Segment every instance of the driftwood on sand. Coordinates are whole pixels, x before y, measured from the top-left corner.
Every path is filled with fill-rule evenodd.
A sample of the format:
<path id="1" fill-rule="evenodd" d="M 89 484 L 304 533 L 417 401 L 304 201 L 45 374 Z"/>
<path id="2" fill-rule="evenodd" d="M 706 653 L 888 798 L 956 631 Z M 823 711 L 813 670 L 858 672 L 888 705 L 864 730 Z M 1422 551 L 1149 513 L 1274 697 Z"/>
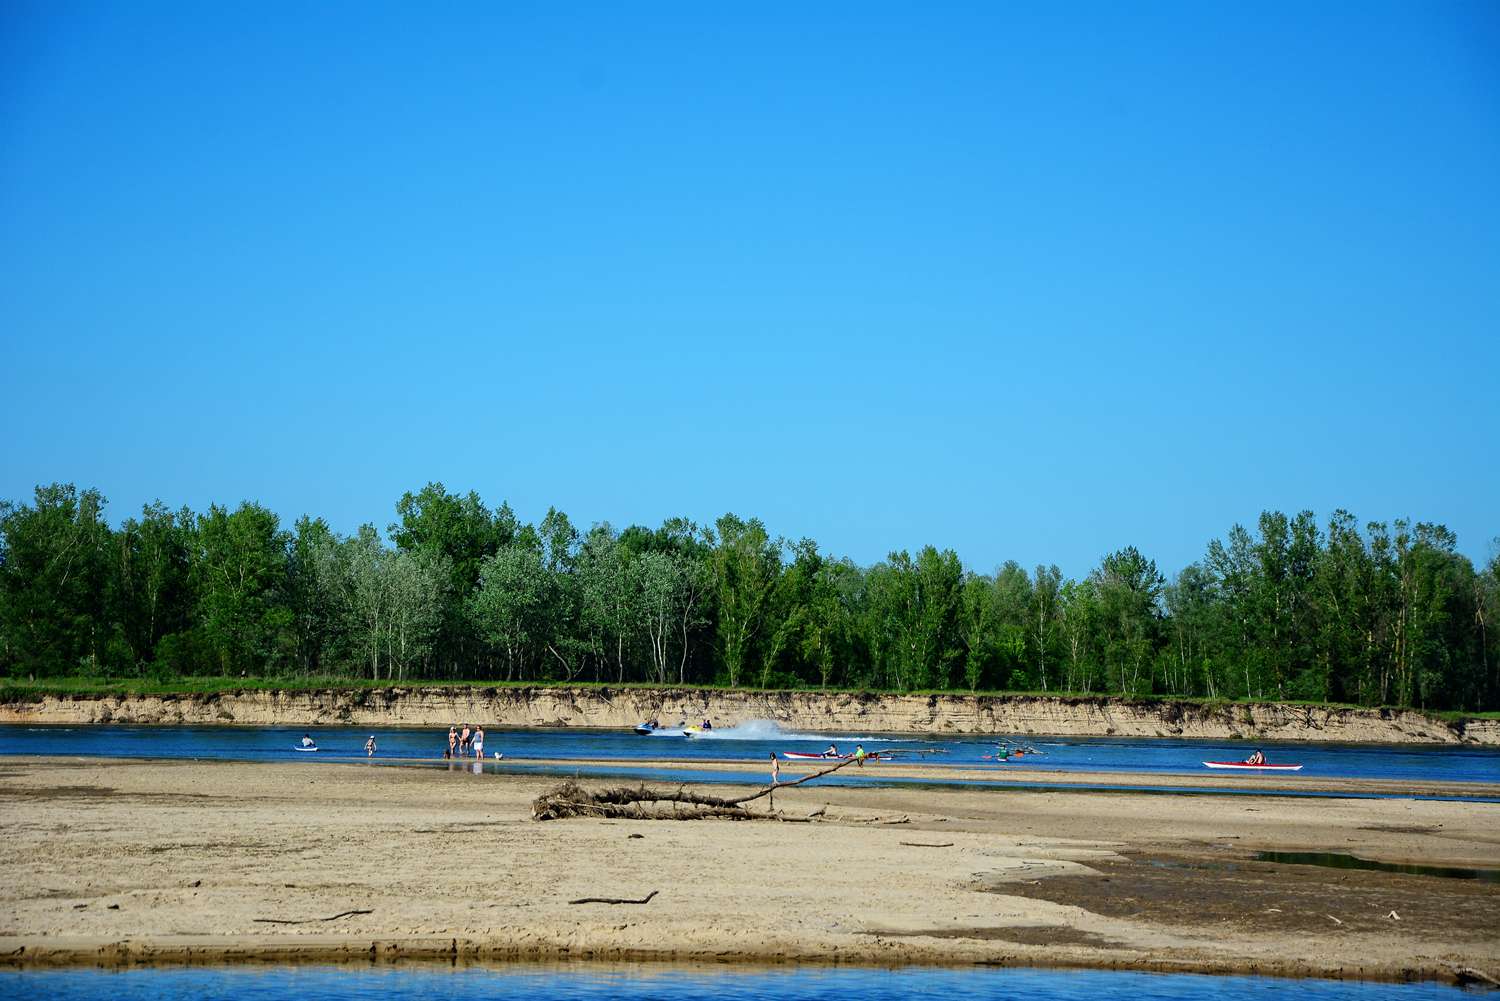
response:
<path id="1" fill-rule="evenodd" d="M 288 924 L 286 925 L 305 924 L 334 921 L 349 916 L 371 914 L 374 910 L 366 909 L 353 909 L 328 917 L 303 919 L 252 918 L 252 923 Z"/>
<path id="2" fill-rule="evenodd" d="M 758 813 L 747 809 L 747 804 L 767 796 L 777 790 L 792 787 L 835 772 L 858 761 L 852 758 L 841 760 L 838 764 L 791 782 L 780 782 L 767 786 L 752 794 L 735 798 L 711 796 L 690 791 L 683 787 L 671 791 L 654 789 L 643 785 L 636 788 L 621 787 L 589 790 L 570 780 L 546 792 L 533 802 L 533 819 L 550 820 L 571 817 L 601 817 L 631 819 L 678 819 L 780 820 L 780 815 L 768 812 Z"/>
<path id="3" fill-rule="evenodd" d="M 618 898 L 586 897 L 569 901 L 570 905 L 597 903 L 615 905 L 643 905 L 648 903 L 661 891 L 653 890 L 643 898 L 638 899 Z"/>

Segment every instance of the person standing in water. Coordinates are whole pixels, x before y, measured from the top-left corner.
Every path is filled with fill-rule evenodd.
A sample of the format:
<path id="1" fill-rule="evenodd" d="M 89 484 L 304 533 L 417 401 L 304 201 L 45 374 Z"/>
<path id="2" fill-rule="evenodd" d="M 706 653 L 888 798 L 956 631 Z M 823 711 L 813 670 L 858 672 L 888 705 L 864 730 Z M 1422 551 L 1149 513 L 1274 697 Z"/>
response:
<path id="1" fill-rule="evenodd" d="M 477 726 L 474 732 L 472 740 L 472 744 L 474 755 L 476 760 L 482 760 L 484 756 L 483 750 L 484 734 L 482 726 Z"/>
<path id="2" fill-rule="evenodd" d="M 448 733 L 447 745 L 445 755 L 446 758 L 451 759 L 456 756 L 457 744 L 457 732 L 455 727 L 450 725 Z"/>
<path id="3" fill-rule="evenodd" d="M 367 753 L 367 757 L 372 757 L 376 751 L 377 748 L 375 736 L 371 735 L 365 744 L 365 749 Z"/>
<path id="4" fill-rule="evenodd" d="M 471 741 L 471 730 L 468 724 L 464 723 L 460 732 L 459 747 L 460 752 L 466 755 L 470 749 Z"/>

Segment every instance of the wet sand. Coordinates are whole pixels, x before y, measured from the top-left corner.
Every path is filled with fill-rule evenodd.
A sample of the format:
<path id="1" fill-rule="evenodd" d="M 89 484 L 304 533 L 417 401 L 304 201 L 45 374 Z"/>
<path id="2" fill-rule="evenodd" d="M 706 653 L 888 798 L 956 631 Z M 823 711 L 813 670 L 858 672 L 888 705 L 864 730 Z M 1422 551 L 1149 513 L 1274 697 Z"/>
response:
<path id="1" fill-rule="evenodd" d="M 348 764 L 0 758 L 0 956 L 12 964 L 422 957 L 636 959 L 751 962 L 992 963 L 1390 978 L 1454 978 L 1461 967 L 1500 976 L 1500 883 L 1254 861 L 1258 850 L 1337 852 L 1390 862 L 1500 869 L 1500 804 L 989 789 L 802 787 L 778 792 L 775 805 L 789 821 L 822 811 L 813 823 L 575 819 L 542 823 L 531 820 L 530 803 L 554 778 Z M 647 904 L 570 904 L 579 897 L 646 898 Z M 1069 776 L 1069 780 L 1138 785 L 1140 776 Z"/>

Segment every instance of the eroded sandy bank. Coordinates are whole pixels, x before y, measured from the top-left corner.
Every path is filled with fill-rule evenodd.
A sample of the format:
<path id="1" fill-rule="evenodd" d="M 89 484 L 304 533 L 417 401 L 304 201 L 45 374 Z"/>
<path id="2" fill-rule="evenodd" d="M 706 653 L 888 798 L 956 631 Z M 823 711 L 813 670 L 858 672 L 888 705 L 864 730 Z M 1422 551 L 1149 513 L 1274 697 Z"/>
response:
<path id="1" fill-rule="evenodd" d="M 552 780 L 354 765 L 10 759 L 0 760 L 0 952 L 9 963 L 199 961 L 427 956 L 913 963 L 1001 963 L 1381 977 L 1450 977 L 1459 966 L 1494 971 L 1500 964 L 1500 886 L 1474 881 L 1255 862 L 1257 850 L 1337 851 L 1394 861 L 1500 868 L 1500 805 L 1410 801 L 1358 801 L 803 787 L 778 793 L 777 805 L 789 818 L 824 811 L 816 823 L 530 820 L 530 801 Z M 581 897 L 642 898 L 656 890 L 648 905 L 569 904 Z"/>
<path id="2" fill-rule="evenodd" d="M 1044 734 L 1070 736 L 1190 737 L 1211 739 L 1302 740 L 1382 743 L 1475 744 L 1500 746 L 1500 719 L 1452 723 L 1412 711 L 1313 707 L 1272 703 L 1207 705 L 1181 702 L 1140 702 L 1103 698 L 878 695 L 853 693 L 716 691 L 618 688 L 494 688 L 457 686 L 297 692 L 252 691 L 192 696 L 60 697 L 0 704 L 0 723 L 228 724 L 442 726 L 465 720 L 490 726 L 627 727 L 651 717 L 666 720 L 713 718 L 719 726 L 769 719 L 788 727 L 830 731 L 861 729 L 867 732 Z"/>

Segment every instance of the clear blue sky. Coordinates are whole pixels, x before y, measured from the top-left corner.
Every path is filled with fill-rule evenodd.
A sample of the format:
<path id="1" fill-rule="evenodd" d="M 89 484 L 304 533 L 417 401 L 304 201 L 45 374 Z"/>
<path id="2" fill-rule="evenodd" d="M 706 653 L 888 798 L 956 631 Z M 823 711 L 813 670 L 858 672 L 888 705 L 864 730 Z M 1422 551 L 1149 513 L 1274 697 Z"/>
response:
<path id="1" fill-rule="evenodd" d="M 1132 543 L 1175 572 L 1230 526 L 1271 508 L 1443 521 L 1477 559 L 1500 530 L 1500 11 L 1493 3 L 795 4 L 188 4 L 8 0 L 0 15 L 0 498 L 28 499 L 36 482 L 72 481 L 104 490 L 116 521 L 157 496 L 174 506 L 259 499 L 284 517 L 321 513 L 340 531 L 390 522 L 398 495 L 435 479 L 536 520 L 553 504 L 584 525 L 740 514 L 863 563 L 931 541 L 985 572 L 1008 557 L 1085 574 L 1106 551 Z"/>

